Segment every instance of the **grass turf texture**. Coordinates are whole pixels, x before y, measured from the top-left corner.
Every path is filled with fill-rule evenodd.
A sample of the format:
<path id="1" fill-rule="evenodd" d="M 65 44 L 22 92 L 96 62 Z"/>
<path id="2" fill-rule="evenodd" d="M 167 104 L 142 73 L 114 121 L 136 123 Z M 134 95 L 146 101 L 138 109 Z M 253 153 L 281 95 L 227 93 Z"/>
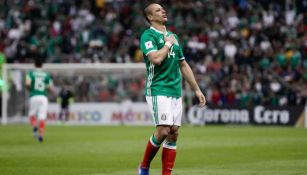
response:
<path id="1" fill-rule="evenodd" d="M 9 126 L 0 126 L 0 175 L 99 175 L 136 175 L 138 165 L 142 158 L 145 146 L 154 129 L 153 127 L 125 126 L 47 126 L 44 144 L 33 139 L 30 126 L 20 125 L 11 125 Z M 302 128 L 276 127 L 252 127 L 218 126 L 195 127 L 183 126 L 180 131 L 180 135 L 177 145 L 177 158 L 173 175 L 296 175 L 307 175 L 307 129 Z M 150 175 L 159 175 L 161 167 L 160 151 L 152 163 Z"/>

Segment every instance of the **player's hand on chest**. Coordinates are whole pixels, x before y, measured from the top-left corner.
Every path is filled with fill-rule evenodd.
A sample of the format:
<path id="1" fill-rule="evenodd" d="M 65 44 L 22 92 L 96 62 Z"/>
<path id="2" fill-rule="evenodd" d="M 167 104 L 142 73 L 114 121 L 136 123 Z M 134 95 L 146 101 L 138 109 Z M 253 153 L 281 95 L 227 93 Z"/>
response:
<path id="1" fill-rule="evenodd" d="M 168 57 L 170 57 L 170 56 L 174 58 L 177 56 L 175 55 L 178 55 L 180 51 L 180 47 L 177 41 L 176 44 L 175 42 L 169 50 Z M 162 36 L 158 38 L 157 45 L 160 50 L 162 47 L 164 47 L 165 43 L 164 38 L 163 40 L 163 36 Z"/>

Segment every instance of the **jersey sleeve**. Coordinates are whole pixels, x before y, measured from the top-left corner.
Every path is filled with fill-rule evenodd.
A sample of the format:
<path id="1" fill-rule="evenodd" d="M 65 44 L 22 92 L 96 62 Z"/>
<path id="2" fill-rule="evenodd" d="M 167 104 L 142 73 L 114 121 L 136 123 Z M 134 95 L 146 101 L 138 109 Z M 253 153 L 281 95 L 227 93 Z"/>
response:
<path id="1" fill-rule="evenodd" d="M 53 86 L 53 81 L 50 74 L 48 74 L 46 84 L 48 86 Z"/>
<path id="2" fill-rule="evenodd" d="M 157 45 L 154 39 L 150 34 L 146 33 L 144 33 L 141 37 L 140 47 L 143 53 L 147 56 L 150 52 L 157 51 L 158 49 Z"/>
<path id="3" fill-rule="evenodd" d="M 185 57 L 184 56 L 182 47 L 180 45 L 179 57 L 179 61 L 181 61 L 185 60 Z"/>
<path id="4" fill-rule="evenodd" d="M 30 84 L 32 80 L 31 77 L 31 71 L 28 71 L 26 74 L 25 78 L 26 84 Z"/>
<path id="5" fill-rule="evenodd" d="M 53 81 L 54 80 L 50 79 L 48 84 L 49 86 L 53 86 Z"/>
<path id="6" fill-rule="evenodd" d="M 185 60 L 185 57 L 183 53 L 183 49 L 181 45 L 180 45 L 178 41 L 179 41 L 178 36 L 176 35 L 174 35 L 177 41 L 177 43 L 179 47 L 179 58 L 178 56 L 179 61 L 181 61 Z"/>
<path id="7" fill-rule="evenodd" d="M 26 79 L 26 81 L 31 81 L 30 72 L 27 72 L 25 77 Z"/>

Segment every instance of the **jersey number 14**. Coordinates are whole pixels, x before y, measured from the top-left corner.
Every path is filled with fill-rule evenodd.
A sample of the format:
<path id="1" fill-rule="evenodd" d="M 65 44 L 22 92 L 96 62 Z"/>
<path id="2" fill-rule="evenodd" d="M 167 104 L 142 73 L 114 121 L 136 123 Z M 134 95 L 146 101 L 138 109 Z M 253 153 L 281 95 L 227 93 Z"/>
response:
<path id="1" fill-rule="evenodd" d="M 168 53 L 168 57 L 169 57 L 173 56 L 171 57 L 175 58 L 175 52 L 173 50 L 173 46 L 172 46 L 169 51 Z"/>

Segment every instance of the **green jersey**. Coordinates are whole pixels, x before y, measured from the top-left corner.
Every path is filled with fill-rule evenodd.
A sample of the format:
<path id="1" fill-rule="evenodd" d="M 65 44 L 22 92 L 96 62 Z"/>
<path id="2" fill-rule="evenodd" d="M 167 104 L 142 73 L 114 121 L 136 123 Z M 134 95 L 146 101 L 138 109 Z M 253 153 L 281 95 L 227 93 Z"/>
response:
<path id="1" fill-rule="evenodd" d="M 30 80 L 31 83 L 30 88 L 30 97 L 38 95 L 42 95 L 46 96 L 47 94 L 47 89 L 45 89 L 49 86 L 52 86 L 53 84 L 50 74 L 40 69 L 35 69 L 37 70 L 32 70 L 27 73 L 26 78 L 28 82 Z"/>
<path id="2" fill-rule="evenodd" d="M 155 65 L 150 62 L 148 55 L 151 52 L 159 50 L 163 47 L 165 43 L 164 38 L 164 34 L 160 31 L 152 27 L 144 31 L 141 37 L 140 46 L 144 56 L 144 60 L 146 65 L 146 83 L 144 92 L 145 96 L 158 96 L 158 95 L 174 97 L 181 97 L 181 78 L 179 61 L 185 60 L 181 46 L 177 42 L 172 45 L 167 56 L 160 65 Z M 178 37 L 171 32 L 167 31 L 166 35 L 168 36 L 171 34 L 173 34 L 178 41 Z"/>

